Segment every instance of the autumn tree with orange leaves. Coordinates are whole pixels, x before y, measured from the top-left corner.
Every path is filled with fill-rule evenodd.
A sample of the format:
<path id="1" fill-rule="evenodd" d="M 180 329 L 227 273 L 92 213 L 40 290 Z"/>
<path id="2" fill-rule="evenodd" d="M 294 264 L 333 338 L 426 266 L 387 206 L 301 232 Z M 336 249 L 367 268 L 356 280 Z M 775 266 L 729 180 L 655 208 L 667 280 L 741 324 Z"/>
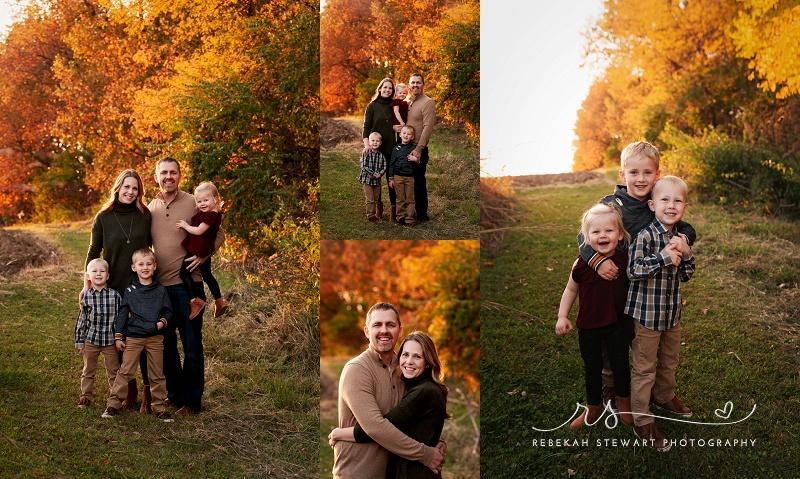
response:
<path id="1" fill-rule="evenodd" d="M 33 218 L 44 221 L 84 218 L 92 212 L 122 168 L 136 168 L 146 181 L 147 199 L 155 193 L 151 172 L 158 159 L 171 155 L 182 163 L 185 191 L 203 180 L 214 181 L 224 199 L 229 245 L 252 258 L 277 256 L 309 285 L 316 270 L 319 125 L 319 3 L 314 1 L 253 1 L 205 0 L 194 2 L 149 1 L 107 2 L 96 0 L 45 0 L 29 4 L 0 47 L 0 158 L 4 161 L 0 181 L 0 224 Z"/>
<path id="2" fill-rule="evenodd" d="M 479 249 L 477 241 L 326 241 L 323 245 L 321 260 L 320 323 L 323 356 L 354 355 L 363 350 L 367 343 L 363 330 L 366 311 L 373 304 L 380 301 L 391 302 L 399 308 L 405 334 L 415 330 L 426 331 L 434 338 L 447 375 L 464 381 L 474 387 L 478 386 L 478 373 L 480 325 L 479 314 Z"/>
<path id="3" fill-rule="evenodd" d="M 330 0 L 321 14 L 320 26 L 321 54 L 321 111 L 336 114 L 362 112 L 382 77 L 390 77 L 405 83 L 412 72 L 422 73 L 426 79 L 426 92 L 437 100 L 440 114 L 446 120 L 463 125 L 469 135 L 477 138 L 479 121 L 479 24 L 480 8 L 477 0 Z"/>
<path id="4" fill-rule="evenodd" d="M 588 57 L 601 59 L 606 68 L 596 80 L 578 112 L 573 170 L 585 170 L 619 163 L 619 151 L 629 142 L 642 139 L 655 143 L 663 152 L 662 172 L 681 175 L 690 181 L 699 195 L 710 200 L 761 206 L 768 212 L 800 216 L 800 88 L 799 59 L 800 11 L 794 3 L 775 0 L 720 1 L 704 0 L 672 2 L 626 0 L 606 3 L 603 14 L 588 33 Z"/>

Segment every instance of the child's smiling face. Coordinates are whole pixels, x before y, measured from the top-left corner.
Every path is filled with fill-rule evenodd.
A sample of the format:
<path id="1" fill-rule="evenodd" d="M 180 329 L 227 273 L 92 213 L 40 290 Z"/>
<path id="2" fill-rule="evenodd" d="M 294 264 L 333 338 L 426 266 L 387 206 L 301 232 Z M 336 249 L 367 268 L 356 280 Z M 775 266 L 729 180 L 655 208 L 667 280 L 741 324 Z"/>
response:
<path id="1" fill-rule="evenodd" d="M 620 177 L 625 183 L 628 194 L 639 201 L 643 201 L 647 200 L 655 184 L 659 177 L 660 172 L 654 160 L 644 155 L 638 155 L 627 159 L 624 169 L 620 171 Z"/>
<path id="2" fill-rule="evenodd" d="M 137 255 L 133 260 L 132 269 L 137 275 L 139 279 L 142 283 L 152 280 L 156 267 L 155 259 L 149 255 Z"/>
<path id="3" fill-rule="evenodd" d="M 102 289 L 106 285 L 109 278 L 108 268 L 103 264 L 98 262 L 96 263 L 91 263 L 87 269 L 86 273 L 93 286 L 98 289 Z"/>
<path id="4" fill-rule="evenodd" d="M 195 194 L 195 199 L 198 210 L 205 212 L 212 211 L 216 205 L 216 200 L 213 194 L 207 191 L 205 191 Z"/>
<path id="5" fill-rule="evenodd" d="M 371 134 L 369 137 L 369 142 L 370 148 L 374 151 L 376 151 L 380 148 L 382 141 L 381 137 L 377 135 Z"/>
<path id="6" fill-rule="evenodd" d="M 407 87 L 404 85 L 400 85 L 396 87 L 395 96 L 396 99 L 404 99 L 407 93 Z"/>
<path id="7" fill-rule="evenodd" d="M 624 234 L 619 228 L 618 220 L 615 214 L 611 213 L 594 215 L 588 222 L 588 236 L 587 240 L 592 249 L 601 254 L 609 256 L 613 254 Z"/>
<path id="8" fill-rule="evenodd" d="M 407 144 L 411 142 L 414 138 L 414 134 L 412 130 L 408 128 L 403 128 L 400 133 L 400 137 L 403 144 Z"/>
<path id="9" fill-rule="evenodd" d="M 683 218 L 687 206 L 686 195 L 680 186 L 662 180 L 653 190 L 653 197 L 648 203 L 651 210 L 655 212 L 655 216 L 663 225 L 670 229 L 679 221 Z"/>

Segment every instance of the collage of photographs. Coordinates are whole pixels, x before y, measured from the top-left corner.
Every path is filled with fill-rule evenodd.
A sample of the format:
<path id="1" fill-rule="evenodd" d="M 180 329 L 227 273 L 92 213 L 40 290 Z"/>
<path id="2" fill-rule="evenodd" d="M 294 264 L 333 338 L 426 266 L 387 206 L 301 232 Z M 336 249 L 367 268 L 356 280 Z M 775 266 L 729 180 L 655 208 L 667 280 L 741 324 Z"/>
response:
<path id="1" fill-rule="evenodd" d="M 661 478 L 800 478 L 800 253 L 800 4 L 786 0 L 572 0 L 567 2 L 451 0 L 0 0 L 0 478 L 248 478 L 419 479 L 656 477 Z"/>

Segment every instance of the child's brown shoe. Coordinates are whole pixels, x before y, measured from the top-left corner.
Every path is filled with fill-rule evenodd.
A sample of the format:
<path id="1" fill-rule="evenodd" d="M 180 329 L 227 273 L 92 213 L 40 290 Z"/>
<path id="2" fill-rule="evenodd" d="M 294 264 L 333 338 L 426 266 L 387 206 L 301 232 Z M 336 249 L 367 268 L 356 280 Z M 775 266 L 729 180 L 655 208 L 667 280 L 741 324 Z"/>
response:
<path id="1" fill-rule="evenodd" d="M 616 402 L 619 408 L 617 414 L 622 423 L 628 426 L 632 426 L 634 423 L 632 415 L 630 414 L 631 410 L 631 402 L 630 397 L 624 397 L 616 396 Z"/>
<path id="2" fill-rule="evenodd" d="M 108 406 L 102 414 L 101 417 L 104 418 L 111 418 L 120 415 L 120 410 L 116 408 L 109 406 Z"/>
<path id="3" fill-rule="evenodd" d="M 215 308 L 214 317 L 217 318 L 223 315 L 229 307 L 229 303 L 226 299 L 221 297 L 222 298 L 215 299 Z"/>
<path id="4" fill-rule="evenodd" d="M 666 403 L 655 403 L 655 405 L 663 410 L 670 412 L 670 413 L 684 417 L 691 417 L 693 413 L 689 408 L 685 406 L 679 397 L 676 394 L 672 399 L 672 400 Z"/>
<path id="5" fill-rule="evenodd" d="M 640 439 L 642 439 L 648 442 L 648 446 L 653 448 L 660 452 L 666 452 L 671 449 L 671 444 L 660 432 L 657 428 L 655 422 L 640 426 L 634 426 L 635 435 Z"/>
<path id="6" fill-rule="evenodd" d="M 599 419 L 601 415 L 603 410 L 601 406 L 588 405 L 581 415 L 577 418 L 571 422 L 570 427 L 572 430 L 577 432 L 584 424 L 592 425 Z"/>
<path id="7" fill-rule="evenodd" d="M 203 309 L 205 305 L 205 301 L 200 298 L 193 298 L 190 302 L 190 309 L 189 320 L 194 320 Z"/>

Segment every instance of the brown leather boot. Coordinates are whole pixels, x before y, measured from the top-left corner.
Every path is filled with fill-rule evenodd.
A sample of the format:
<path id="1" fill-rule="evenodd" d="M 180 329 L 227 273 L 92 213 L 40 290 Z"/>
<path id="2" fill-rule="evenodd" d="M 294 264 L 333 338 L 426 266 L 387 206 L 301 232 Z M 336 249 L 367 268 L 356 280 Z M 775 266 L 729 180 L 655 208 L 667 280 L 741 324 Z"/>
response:
<path id="1" fill-rule="evenodd" d="M 217 318 L 224 314 L 228 308 L 229 304 L 227 300 L 223 297 L 219 298 L 214 301 L 215 306 L 214 317 Z"/>
<path id="2" fill-rule="evenodd" d="M 135 409 L 136 402 L 138 394 L 136 379 L 131 379 L 128 383 L 128 390 L 127 395 L 124 401 L 122 402 L 121 409 Z"/>
<path id="3" fill-rule="evenodd" d="M 618 407 L 618 417 L 622 422 L 624 424 L 628 426 L 633 426 L 633 416 L 630 414 L 631 410 L 631 401 L 629 396 L 627 397 L 616 396 L 616 403 Z"/>
<path id="4" fill-rule="evenodd" d="M 396 214 L 396 205 L 392 205 L 390 210 L 391 216 L 391 222 L 393 223 L 397 223 Z"/>
<path id="5" fill-rule="evenodd" d="M 144 385 L 143 390 L 143 400 L 140 407 L 139 412 L 142 414 L 152 414 L 152 410 L 151 403 L 152 399 L 149 385 Z"/>
<path id="6" fill-rule="evenodd" d="M 377 201 L 376 203 L 377 211 L 375 216 L 376 216 L 378 220 L 382 220 L 383 219 L 384 207 L 382 201 Z"/>
<path id="7" fill-rule="evenodd" d="M 591 425 L 595 423 L 599 418 L 603 410 L 601 406 L 596 406 L 588 405 L 587 407 L 579 417 L 572 421 L 570 427 L 572 430 L 577 432 L 585 423 Z"/>

